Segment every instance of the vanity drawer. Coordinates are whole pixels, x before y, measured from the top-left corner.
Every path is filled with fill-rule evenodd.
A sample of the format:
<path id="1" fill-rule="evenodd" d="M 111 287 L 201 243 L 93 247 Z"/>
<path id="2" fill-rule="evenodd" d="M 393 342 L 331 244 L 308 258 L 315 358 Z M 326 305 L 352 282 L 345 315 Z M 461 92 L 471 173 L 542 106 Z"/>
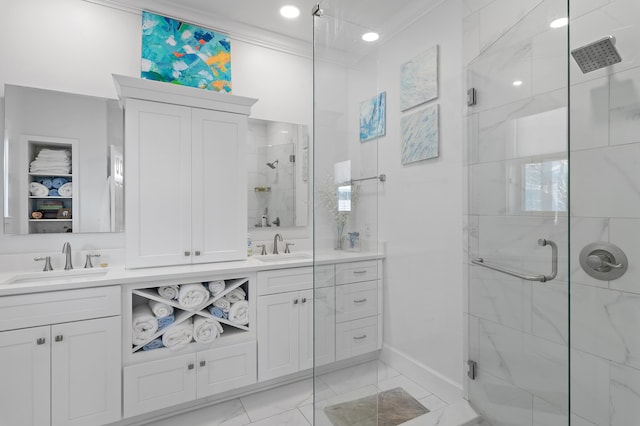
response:
<path id="1" fill-rule="evenodd" d="M 86 319 L 120 315 L 120 286 L 110 286 L 104 287 L 90 288 L 9 296 L 0 297 L 0 331 L 37 326 L 82 320 Z"/>
<path id="2" fill-rule="evenodd" d="M 378 314 L 378 280 L 359 283 L 344 285 L 336 287 L 336 322 L 338 323 L 373 316 Z"/>
<path id="3" fill-rule="evenodd" d="M 335 270 L 334 265 L 324 265 L 320 266 L 316 266 L 314 269 L 315 279 L 315 287 L 318 288 L 334 286 L 335 284 Z"/>
<path id="4" fill-rule="evenodd" d="M 378 279 L 378 262 L 374 260 L 372 261 L 367 261 L 347 263 L 337 264 L 336 267 L 336 284 L 339 285 L 358 282 L 369 281 Z"/>
<path id="5" fill-rule="evenodd" d="M 265 295 L 299 290 L 310 289 L 313 287 L 313 267 L 303 267 L 301 268 L 292 268 L 275 270 L 263 271 L 257 273 L 257 286 L 258 295 Z"/>
<path id="6" fill-rule="evenodd" d="M 340 360 L 374 351 L 379 348 L 378 342 L 379 316 L 375 316 L 366 318 L 337 324 L 336 325 L 336 361 Z"/>

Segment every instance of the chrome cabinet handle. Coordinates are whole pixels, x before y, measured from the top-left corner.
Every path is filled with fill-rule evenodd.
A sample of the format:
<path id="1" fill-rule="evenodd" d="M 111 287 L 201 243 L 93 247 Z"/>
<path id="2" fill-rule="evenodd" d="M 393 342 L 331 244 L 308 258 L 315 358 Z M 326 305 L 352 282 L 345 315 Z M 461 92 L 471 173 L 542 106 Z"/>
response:
<path id="1" fill-rule="evenodd" d="M 42 345 L 46 343 L 46 339 L 44 338 L 38 338 L 37 341 L 37 345 Z"/>
<path id="2" fill-rule="evenodd" d="M 364 334 L 359 336 L 354 336 L 353 339 L 356 340 L 361 340 L 366 338 L 367 336 L 368 335 Z"/>
<path id="3" fill-rule="evenodd" d="M 195 256 L 200 256 L 201 252 L 198 250 L 195 251 Z"/>
<path id="4" fill-rule="evenodd" d="M 188 365 L 188 370 L 193 370 L 195 366 L 193 365 L 195 364 L 191 363 L 189 364 Z"/>
<path id="5" fill-rule="evenodd" d="M 299 300 L 298 299 L 294 299 L 293 302 L 293 304 L 298 304 Z"/>
<path id="6" fill-rule="evenodd" d="M 360 270 L 362 271 L 355 271 L 352 273 L 358 275 L 363 274 L 364 274 L 368 271 L 364 270 Z"/>
<path id="7" fill-rule="evenodd" d="M 55 336 L 55 342 L 62 342 L 63 340 L 63 335 L 59 335 Z"/>
<path id="8" fill-rule="evenodd" d="M 353 303 L 363 303 L 367 301 L 367 298 L 363 298 L 361 299 L 357 299 L 353 300 Z"/>
<path id="9" fill-rule="evenodd" d="M 307 299 L 306 298 L 302 298 L 302 303 L 306 303 Z"/>
<path id="10" fill-rule="evenodd" d="M 191 252 L 189 251 L 185 251 L 184 254 L 186 256 L 190 256 L 191 254 Z"/>
<path id="11" fill-rule="evenodd" d="M 206 361 L 205 360 L 201 360 L 203 361 L 200 361 L 200 367 L 204 367 L 206 365 Z"/>

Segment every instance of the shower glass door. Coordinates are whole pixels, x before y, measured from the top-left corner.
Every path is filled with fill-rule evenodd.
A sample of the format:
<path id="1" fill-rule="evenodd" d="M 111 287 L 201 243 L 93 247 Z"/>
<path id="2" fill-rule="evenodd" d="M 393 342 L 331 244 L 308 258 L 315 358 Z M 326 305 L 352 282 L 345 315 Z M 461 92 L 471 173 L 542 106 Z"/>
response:
<path id="1" fill-rule="evenodd" d="M 465 222 L 467 239 L 466 274 L 468 345 L 466 353 L 470 367 L 465 390 L 471 404 L 489 424 L 496 426 L 568 425 L 570 415 L 569 380 L 569 161 L 568 28 L 566 20 L 569 14 L 567 0 L 496 0 L 492 2 L 464 2 L 466 88 L 469 92 L 469 106 L 465 108 L 467 154 L 464 168 L 467 179 Z"/>
<path id="2" fill-rule="evenodd" d="M 380 296 L 382 271 L 375 259 L 378 248 L 378 195 L 380 183 L 378 179 L 378 137 L 373 133 L 363 142 L 360 132 L 359 119 L 361 101 L 373 98 L 379 92 L 377 84 L 378 47 L 367 46 L 362 40 L 363 27 L 357 24 L 358 16 L 349 16 L 356 8 L 344 1 L 325 0 L 320 3 L 321 11 L 314 15 L 314 135 L 313 144 L 314 316 L 313 348 L 314 352 L 314 405 L 304 414 L 313 425 L 360 424 L 378 424 L 378 372 L 382 367 L 377 359 L 382 340 L 381 309 L 374 302 L 369 309 L 362 308 Z M 362 267 L 361 254 L 369 254 L 366 268 L 355 272 L 369 276 L 366 280 L 349 278 L 345 268 Z M 364 291 L 366 295 L 354 296 L 352 291 Z M 353 311 L 353 306 L 358 307 L 358 312 Z"/>

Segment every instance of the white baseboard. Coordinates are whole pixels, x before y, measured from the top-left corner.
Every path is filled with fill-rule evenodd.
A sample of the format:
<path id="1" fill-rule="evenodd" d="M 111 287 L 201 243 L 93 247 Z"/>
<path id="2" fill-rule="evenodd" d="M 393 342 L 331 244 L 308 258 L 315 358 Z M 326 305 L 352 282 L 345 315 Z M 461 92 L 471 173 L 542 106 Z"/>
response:
<path id="1" fill-rule="evenodd" d="M 412 380 L 418 384 L 436 395 L 450 404 L 463 398 L 463 389 L 462 385 L 446 377 L 400 351 L 385 344 L 382 349 L 380 359 L 387 364 Z"/>

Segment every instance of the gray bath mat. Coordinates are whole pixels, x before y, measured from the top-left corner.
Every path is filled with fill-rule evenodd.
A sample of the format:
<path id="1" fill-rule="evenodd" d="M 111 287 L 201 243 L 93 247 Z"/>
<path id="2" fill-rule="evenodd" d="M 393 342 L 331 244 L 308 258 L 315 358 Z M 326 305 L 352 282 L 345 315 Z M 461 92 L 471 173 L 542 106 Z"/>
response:
<path id="1" fill-rule="evenodd" d="M 356 400 L 325 407 L 324 411 L 334 426 L 396 426 L 430 411 L 426 408 L 402 388 L 399 387 Z"/>

